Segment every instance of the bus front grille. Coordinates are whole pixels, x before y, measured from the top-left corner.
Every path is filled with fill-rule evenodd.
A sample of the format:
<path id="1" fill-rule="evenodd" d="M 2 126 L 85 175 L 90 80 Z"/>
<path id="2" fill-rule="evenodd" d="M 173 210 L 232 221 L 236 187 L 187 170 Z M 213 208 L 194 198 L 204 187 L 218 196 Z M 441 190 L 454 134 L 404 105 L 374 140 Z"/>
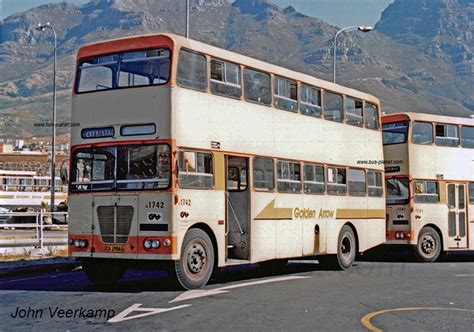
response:
<path id="1" fill-rule="evenodd" d="M 122 244 L 127 242 L 131 227 L 134 212 L 134 208 L 131 206 L 98 206 L 97 211 L 99 225 L 102 241 L 105 243 L 118 243 Z"/>

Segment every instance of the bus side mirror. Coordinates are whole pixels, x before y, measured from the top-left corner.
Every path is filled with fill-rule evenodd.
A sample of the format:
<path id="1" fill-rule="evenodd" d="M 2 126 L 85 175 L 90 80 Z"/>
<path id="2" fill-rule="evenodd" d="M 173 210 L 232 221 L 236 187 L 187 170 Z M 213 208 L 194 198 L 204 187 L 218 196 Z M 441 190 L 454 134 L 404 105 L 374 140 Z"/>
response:
<path id="1" fill-rule="evenodd" d="M 63 185 L 67 185 L 68 183 L 68 172 L 67 168 L 63 166 L 60 170 L 60 177 Z"/>

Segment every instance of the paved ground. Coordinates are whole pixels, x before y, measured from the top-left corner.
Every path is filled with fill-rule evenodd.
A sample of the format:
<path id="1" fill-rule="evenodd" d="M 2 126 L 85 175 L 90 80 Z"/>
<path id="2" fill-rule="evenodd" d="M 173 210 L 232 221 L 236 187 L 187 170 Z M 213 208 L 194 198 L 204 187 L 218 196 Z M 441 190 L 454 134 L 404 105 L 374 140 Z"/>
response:
<path id="1" fill-rule="evenodd" d="M 210 284 L 202 290 L 186 292 L 179 290 L 167 276 L 165 272 L 130 270 L 117 286 L 107 288 L 92 286 L 80 271 L 53 273 L 0 279 L 0 296 L 2 304 L 0 308 L 0 330 L 51 330 L 83 329 L 87 330 L 109 328 L 113 329 L 164 330 L 252 330 L 339 331 L 343 330 L 364 331 L 377 328 L 390 331 L 430 331 L 437 330 L 458 331 L 474 331 L 474 256 L 469 258 L 451 258 L 444 262 L 431 264 L 408 263 L 392 261 L 360 261 L 351 271 L 343 272 L 321 270 L 315 261 L 292 261 L 281 272 L 270 271 L 254 266 L 228 268 L 217 273 Z"/>

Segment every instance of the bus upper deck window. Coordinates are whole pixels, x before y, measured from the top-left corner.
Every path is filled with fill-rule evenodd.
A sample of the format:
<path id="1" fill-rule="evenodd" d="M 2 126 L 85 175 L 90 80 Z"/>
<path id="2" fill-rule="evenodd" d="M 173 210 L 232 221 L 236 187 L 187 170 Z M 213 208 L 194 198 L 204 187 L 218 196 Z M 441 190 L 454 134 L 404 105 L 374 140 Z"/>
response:
<path id="1" fill-rule="evenodd" d="M 264 72 L 259 71 L 248 68 L 244 68 L 244 92 L 245 100 L 265 105 L 271 105 L 272 101 L 271 88 L 271 80 L 270 75 Z"/>
<path id="2" fill-rule="evenodd" d="M 364 112 L 364 119 L 365 127 L 369 129 L 375 129 L 375 130 L 379 129 L 379 118 L 378 109 L 376 105 L 367 102 L 365 103 Z"/>
<path id="3" fill-rule="evenodd" d="M 297 85 L 296 81 L 289 80 L 281 77 L 275 77 L 274 82 L 274 103 L 277 108 L 294 112 L 298 112 L 298 98 Z"/>
<path id="4" fill-rule="evenodd" d="M 332 121 L 339 122 L 343 122 L 344 117 L 343 112 L 343 99 L 342 95 L 336 94 L 328 91 L 324 91 L 324 97 L 323 101 L 324 105 L 323 111 L 325 119 Z"/>
<path id="5" fill-rule="evenodd" d="M 436 124 L 435 128 L 436 130 L 436 145 L 440 146 L 444 146 L 455 147 L 459 145 L 459 131 L 457 126 L 455 125 L 450 125 Z"/>
<path id="6" fill-rule="evenodd" d="M 346 123 L 352 125 L 362 127 L 363 125 L 363 102 L 360 100 L 355 99 L 351 97 L 346 96 L 345 99 L 345 107 Z"/>
<path id="7" fill-rule="evenodd" d="M 321 97 L 321 90 L 301 83 L 300 104 L 300 109 L 302 114 L 317 117 L 321 117 L 322 110 Z"/>
<path id="8" fill-rule="evenodd" d="M 465 148 L 474 148 L 474 127 L 470 126 L 462 126 L 461 129 L 461 134 L 462 146 Z"/>
<path id="9" fill-rule="evenodd" d="M 408 122 L 404 121 L 405 122 L 386 123 L 382 125 L 383 135 L 383 145 L 403 144 L 407 142 L 408 132 Z"/>
<path id="10" fill-rule="evenodd" d="M 433 127 L 431 123 L 418 122 L 414 122 L 412 126 L 412 143 L 416 144 L 429 145 L 433 143 Z"/>
<path id="11" fill-rule="evenodd" d="M 133 51 L 120 53 L 104 56 L 98 56 L 82 60 L 78 67 L 76 87 L 76 92 L 79 93 L 96 91 L 128 87 L 166 84 L 170 76 L 170 58 L 171 52 L 167 49 L 151 49 L 153 50 Z"/>
<path id="12" fill-rule="evenodd" d="M 241 79 L 241 71 L 239 65 L 219 60 L 211 59 L 211 84 L 210 82 L 211 93 L 224 96 L 235 98 L 240 98 L 242 94 Z"/>
<path id="13" fill-rule="evenodd" d="M 182 87 L 203 91 L 207 91 L 207 65 L 206 56 L 183 49 L 181 49 L 179 55 L 177 75 L 177 84 Z"/>

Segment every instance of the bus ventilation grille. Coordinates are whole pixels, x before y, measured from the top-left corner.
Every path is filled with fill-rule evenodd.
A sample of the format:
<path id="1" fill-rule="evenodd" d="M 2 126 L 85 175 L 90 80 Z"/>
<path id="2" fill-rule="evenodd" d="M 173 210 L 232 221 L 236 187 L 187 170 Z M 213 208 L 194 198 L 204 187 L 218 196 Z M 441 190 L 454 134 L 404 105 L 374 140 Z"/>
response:
<path id="1" fill-rule="evenodd" d="M 134 212 L 134 208 L 131 206 L 99 206 L 97 209 L 99 223 L 102 240 L 105 243 L 120 243 L 122 244 L 127 242 L 131 227 Z"/>

